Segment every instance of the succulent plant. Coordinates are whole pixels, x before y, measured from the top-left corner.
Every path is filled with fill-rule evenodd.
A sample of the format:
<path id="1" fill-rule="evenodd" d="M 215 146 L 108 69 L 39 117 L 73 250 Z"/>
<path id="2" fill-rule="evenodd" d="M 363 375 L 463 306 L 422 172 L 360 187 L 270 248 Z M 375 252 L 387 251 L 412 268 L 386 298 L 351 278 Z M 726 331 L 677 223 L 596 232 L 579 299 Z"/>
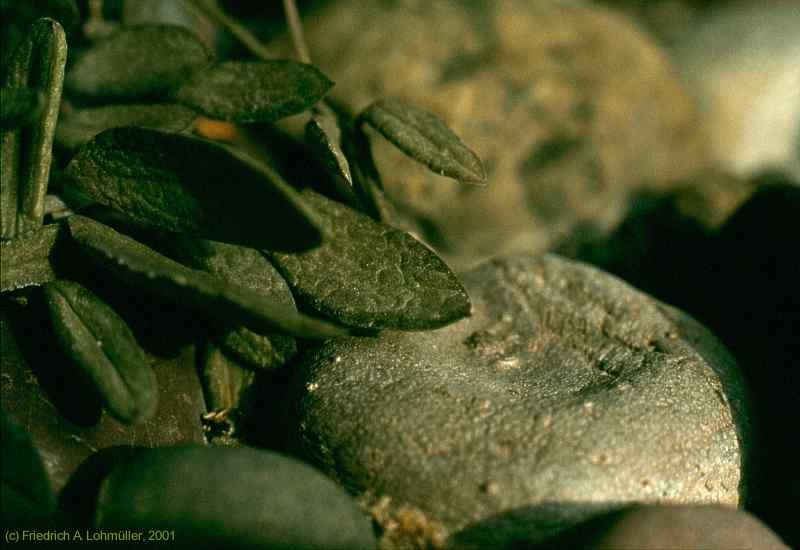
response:
<path id="1" fill-rule="evenodd" d="M 430 248 L 388 223 L 387 204 L 363 129 L 371 125 L 406 154 L 436 172 L 469 183 L 486 183 L 481 161 L 435 116 L 392 98 L 379 99 L 362 113 L 352 114 L 324 97 L 335 83 L 309 62 L 293 2 L 285 3 L 300 60 L 270 58 L 263 46 L 212 1 L 198 0 L 187 3 L 228 28 L 254 54 L 255 59 L 217 59 L 198 37 L 184 27 L 160 24 L 131 26 L 100 18 L 102 3 L 90 2 L 88 20 L 73 0 L 48 0 L 29 5 L 3 3 L 2 145 L 2 222 L 0 302 L 13 328 L 18 304 L 41 311 L 70 363 L 57 366 L 88 382 L 108 412 L 122 423 L 135 424 L 149 419 L 157 408 L 158 388 L 147 353 L 121 311 L 106 303 L 104 291 L 92 290 L 98 280 L 137 297 L 137 307 L 156 309 L 170 302 L 200 319 L 188 342 L 204 349 L 199 366 L 209 407 L 206 422 L 226 421 L 253 379 L 253 372 L 282 368 L 306 342 L 348 335 L 369 335 L 383 329 L 426 331 L 470 315 L 470 299 L 454 274 Z M 12 481 L 22 494 L 40 495 L 53 509 L 38 466 Z M 295 115 L 306 118 L 304 140 L 275 130 L 275 120 Z M 3 440 L 3 458 L 18 452 Z M 260 139 L 264 132 L 279 139 Z M 24 432 L 14 438 L 30 441 Z"/>

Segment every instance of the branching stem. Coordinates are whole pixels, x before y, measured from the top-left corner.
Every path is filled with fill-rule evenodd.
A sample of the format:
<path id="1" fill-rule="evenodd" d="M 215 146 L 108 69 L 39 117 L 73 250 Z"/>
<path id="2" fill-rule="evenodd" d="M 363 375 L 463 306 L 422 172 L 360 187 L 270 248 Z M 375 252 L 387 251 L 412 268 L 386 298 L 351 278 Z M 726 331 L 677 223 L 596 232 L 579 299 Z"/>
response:
<path id="1" fill-rule="evenodd" d="M 253 54 L 257 57 L 263 60 L 269 60 L 275 58 L 254 34 L 231 17 L 220 8 L 216 0 L 184 0 L 189 6 L 195 8 L 214 21 L 222 26 L 238 40 Z"/>

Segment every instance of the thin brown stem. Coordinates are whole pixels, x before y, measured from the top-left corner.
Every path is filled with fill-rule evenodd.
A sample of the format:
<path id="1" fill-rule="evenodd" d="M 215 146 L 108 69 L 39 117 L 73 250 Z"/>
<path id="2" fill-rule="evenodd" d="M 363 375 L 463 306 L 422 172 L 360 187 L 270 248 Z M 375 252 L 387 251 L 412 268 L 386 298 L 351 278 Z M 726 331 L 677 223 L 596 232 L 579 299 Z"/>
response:
<path id="1" fill-rule="evenodd" d="M 103 0 L 89 0 L 88 6 L 89 10 L 89 15 L 90 19 L 102 21 L 103 19 Z"/>
<path id="2" fill-rule="evenodd" d="M 257 57 L 263 60 L 269 60 L 275 58 L 254 34 L 231 17 L 220 8 L 216 0 L 183 0 L 187 5 L 197 10 L 223 27 L 229 32 L 253 54 Z"/>
<path id="3" fill-rule="evenodd" d="M 304 63 L 311 63 L 309 51 L 305 41 L 302 25 L 296 5 L 294 0 L 283 0 L 284 10 L 285 11 L 296 54 L 299 60 Z"/>

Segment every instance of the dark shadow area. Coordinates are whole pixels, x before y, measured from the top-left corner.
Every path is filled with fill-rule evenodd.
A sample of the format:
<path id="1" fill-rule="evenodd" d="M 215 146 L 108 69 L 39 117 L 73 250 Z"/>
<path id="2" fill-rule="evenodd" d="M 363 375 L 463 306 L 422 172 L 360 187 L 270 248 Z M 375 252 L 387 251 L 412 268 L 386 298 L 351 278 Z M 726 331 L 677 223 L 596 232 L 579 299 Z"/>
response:
<path id="1" fill-rule="evenodd" d="M 58 496 L 58 506 L 66 519 L 73 527 L 90 527 L 95 513 L 98 497 L 102 483 L 115 466 L 121 462 L 133 457 L 142 448 L 124 445 L 104 448 L 93 454 L 83 461 Z"/>
<path id="2" fill-rule="evenodd" d="M 298 346 L 304 350 L 280 368 L 272 372 L 258 372 L 253 386 L 244 398 L 242 408 L 247 411 L 243 418 L 244 422 L 240 427 L 240 438 L 245 444 L 282 453 L 298 455 L 292 452 L 292 435 L 297 427 L 292 418 L 292 405 L 286 397 L 291 394 L 290 388 L 297 383 L 297 365 L 308 350 L 308 342 L 298 342 Z"/>
<path id="3" fill-rule="evenodd" d="M 753 463 L 746 475 L 747 508 L 779 532 L 791 546 L 800 546 L 800 532 L 794 504 L 800 500 L 800 478 L 795 461 L 800 454 L 800 440 L 796 436 L 800 395 L 800 259 L 800 187 L 775 174 L 760 177 L 758 191 L 716 231 L 709 230 L 700 223 L 683 215 L 677 207 L 677 196 L 641 197 L 619 229 L 607 238 L 577 237 L 562 245 L 560 253 L 595 265 L 624 279 L 631 284 L 663 301 L 682 309 L 701 321 L 726 344 L 738 361 L 752 396 L 752 434 L 744 446 Z"/>
<path id="4" fill-rule="evenodd" d="M 38 386 L 59 413 L 68 421 L 78 426 L 86 427 L 95 425 L 99 421 L 102 411 L 102 400 L 89 379 L 60 348 L 40 292 L 35 291 L 30 294 L 28 306 L 23 307 L 12 305 L 6 305 L 11 321 L 9 337 L 14 339 L 21 355 L 19 359 L 23 364 L 4 357 L 4 371 L 9 375 L 21 381 L 29 376 L 28 369 L 35 378 Z M 19 402 L 20 409 L 25 409 L 25 402 Z"/>
<path id="5" fill-rule="evenodd" d="M 131 286 L 97 265 L 74 244 L 71 247 L 71 261 L 62 266 L 62 278 L 78 281 L 94 293 L 120 316 L 131 329 L 136 339 L 145 349 L 162 358 L 176 358 L 182 349 L 194 342 L 199 334 L 208 333 L 211 322 L 208 316 L 186 307 L 180 303 Z M 152 246 L 159 236 L 134 226 L 125 226 L 124 231 L 140 242 Z M 110 226 L 116 229 L 122 229 L 120 220 L 102 218 L 103 223 L 109 222 Z"/>

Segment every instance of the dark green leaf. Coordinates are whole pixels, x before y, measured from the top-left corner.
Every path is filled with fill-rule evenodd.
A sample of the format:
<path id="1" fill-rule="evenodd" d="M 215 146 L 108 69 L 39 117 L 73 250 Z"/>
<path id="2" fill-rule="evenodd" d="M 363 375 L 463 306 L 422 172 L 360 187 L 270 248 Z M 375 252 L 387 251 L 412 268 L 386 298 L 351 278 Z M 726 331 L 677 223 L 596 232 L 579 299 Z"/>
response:
<path id="1" fill-rule="evenodd" d="M 314 66 L 287 60 L 247 62 L 223 62 L 197 73 L 177 90 L 173 96 L 176 100 L 213 118 L 242 123 L 269 122 L 302 112 L 321 99 L 334 84 Z"/>
<path id="2" fill-rule="evenodd" d="M 70 92 L 91 97 L 129 99 L 162 96 L 186 80 L 193 73 L 205 67 L 212 61 L 212 57 L 203 44 L 189 31 L 183 27 L 166 25 L 141 25 L 122 28 L 89 50 L 76 61 L 67 76 L 66 85 Z"/>
<path id="3" fill-rule="evenodd" d="M 114 105 L 78 110 L 61 120 L 57 128 L 55 139 L 58 144 L 69 149 L 76 149 L 83 145 L 96 135 L 107 129 L 116 127 L 131 126 L 153 129 L 176 133 L 184 130 L 190 127 L 198 115 L 192 110 L 178 105 L 160 104 L 154 105 Z"/>
<path id="4" fill-rule="evenodd" d="M 55 498 L 42 461 L 28 433 L 3 413 L 0 417 L 0 445 L 2 449 L 2 481 L 0 505 L 0 519 L 3 527 L 42 526 L 51 519 L 55 511 Z"/>
<path id="5" fill-rule="evenodd" d="M 3 87 L 0 91 L 0 129 L 11 129 L 27 125 L 35 119 L 41 111 L 44 100 L 42 95 L 33 89 L 25 88 L 17 88 Z"/>
<path id="6" fill-rule="evenodd" d="M 353 127 L 349 127 L 343 142 L 345 152 L 351 161 L 353 184 L 363 211 L 377 221 L 391 223 L 391 207 L 384 194 L 382 182 L 373 158 L 369 142 L 365 134 Z"/>
<path id="7" fill-rule="evenodd" d="M 300 250 L 319 245 L 322 236 L 315 223 L 315 216 L 298 194 L 271 169 L 223 145 L 186 136 L 139 128 L 115 128 L 103 132 L 83 147 L 67 167 L 68 185 L 98 202 L 123 213 L 141 225 L 254 247 L 287 250 Z"/>
<path id="8" fill-rule="evenodd" d="M 348 161 L 341 149 L 342 133 L 336 114 L 323 100 L 312 109 L 312 116 L 305 128 L 305 137 L 308 144 L 337 184 L 338 192 L 348 197 L 353 197 L 353 183 Z"/>
<path id="9" fill-rule="evenodd" d="M 271 258 L 299 299 L 310 307 L 349 326 L 368 328 L 390 328 L 410 330 L 435 328 L 469 315 L 470 303 L 468 295 L 455 276 L 439 257 L 408 234 L 377 222 L 339 203 L 308 190 L 303 195 L 323 217 L 329 236 L 320 248 L 305 253 L 293 254 L 270 253 Z"/>
<path id="10" fill-rule="evenodd" d="M 52 144 L 58 117 L 67 51 L 65 34 L 59 23 L 50 19 L 40 19 L 31 26 L 28 35 L 11 58 L 3 86 L 14 88 L 28 87 L 42 90 L 44 95 L 42 108 L 36 120 L 27 127 L 3 131 L 0 136 L 0 238 L 13 238 L 16 234 L 33 230 L 41 226 L 44 213 L 44 198 L 46 194 L 52 158 Z"/>
<path id="11" fill-rule="evenodd" d="M 250 248 L 211 241 L 184 237 L 177 239 L 173 246 L 175 257 L 190 267 L 202 270 L 225 282 L 243 286 L 282 306 L 295 309 L 295 303 L 287 283 L 260 251 Z M 241 326 L 232 325 L 228 323 L 214 341 L 227 353 L 250 366 L 266 369 L 277 368 L 286 363 L 296 352 L 297 348 L 294 339 L 282 334 L 261 335 Z"/>
<path id="12" fill-rule="evenodd" d="M 239 407 L 245 394 L 252 385 L 255 377 L 255 371 L 244 368 L 225 356 L 220 349 L 211 343 L 207 343 L 203 353 L 201 370 L 207 405 L 209 411 L 216 411 L 234 409 Z"/>
<path id="13" fill-rule="evenodd" d="M 486 173 L 480 160 L 437 116 L 396 99 L 383 99 L 374 103 L 362 113 L 361 118 L 375 128 L 407 155 L 425 165 L 435 173 L 465 182 L 478 183 L 486 183 Z"/>
<path id="14" fill-rule="evenodd" d="M 59 280 L 46 284 L 43 289 L 45 301 L 48 307 L 58 341 L 65 352 L 93 383 L 110 413 L 121 421 L 131 424 L 141 422 L 152 416 L 156 410 L 158 395 L 156 378 L 145 354 L 125 322 L 108 306 L 88 290 L 77 283 L 64 280 Z"/>
<path id="15" fill-rule="evenodd" d="M 0 292 L 14 290 L 34 285 L 39 285 L 54 280 L 57 276 L 56 269 L 57 257 L 62 247 L 64 230 L 61 224 L 52 224 L 13 240 L 0 242 Z"/>
<path id="16" fill-rule="evenodd" d="M 294 308 L 273 301 L 240 285 L 226 283 L 206 273 L 188 268 L 113 230 L 88 218 L 76 215 L 67 219 L 72 237 L 88 255 L 90 259 L 122 280 L 142 290 L 163 296 L 183 305 L 190 306 L 207 311 L 214 317 L 241 323 L 260 333 L 283 332 L 306 338 L 325 338 L 346 335 L 347 331 L 328 323 L 298 313 Z"/>
<path id="17" fill-rule="evenodd" d="M 273 333 L 266 335 L 256 333 L 242 326 L 237 326 L 227 330 L 215 338 L 215 342 L 226 354 L 250 367 L 268 370 L 276 369 L 285 365 L 297 352 L 297 345 L 295 339 L 287 335 Z"/>

